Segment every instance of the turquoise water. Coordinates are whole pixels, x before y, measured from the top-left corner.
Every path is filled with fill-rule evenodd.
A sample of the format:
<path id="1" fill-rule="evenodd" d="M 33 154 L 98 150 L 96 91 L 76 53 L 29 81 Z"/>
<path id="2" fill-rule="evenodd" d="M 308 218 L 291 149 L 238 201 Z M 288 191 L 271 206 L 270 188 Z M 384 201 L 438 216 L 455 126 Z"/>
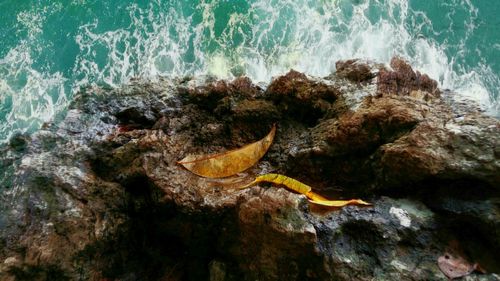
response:
<path id="1" fill-rule="evenodd" d="M 500 1 L 482 0 L 252 0 L 245 1 L 233 0 L 108 1 L 86 0 L 59 1 L 49 0 L 0 0 L 0 143 L 16 132 L 33 132 L 67 106 L 75 92 L 88 85 L 105 85 L 116 87 L 134 77 L 156 78 L 160 76 L 175 76 L 209 74 L 225 79 L 244 74 L 255 80 L 268 82 L 271 77 L 284 73 L 291 68 L 313 75 L 325 76 L 335 70 L 335 61 L 347 58 L 366 58 L 387 63 L 393 55 L 399 55 L 407 59 L 414 67 L 436 79 L 442 87 L 457 91 L 456 99 L 479 103 L 491 115 L 499 115 L 500 63 Z"/>

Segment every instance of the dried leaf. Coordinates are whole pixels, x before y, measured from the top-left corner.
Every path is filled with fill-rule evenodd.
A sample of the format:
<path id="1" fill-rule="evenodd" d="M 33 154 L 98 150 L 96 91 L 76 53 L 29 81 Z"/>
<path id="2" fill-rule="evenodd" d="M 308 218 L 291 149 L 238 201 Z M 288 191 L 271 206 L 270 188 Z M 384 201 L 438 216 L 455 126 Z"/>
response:
<path id="1" fill-rule="evenodd" d="M 315 204 L 324 206 L 335 207 L 343 207 L 347 205 L 361 205 L 369 206 L 373 205 L 360 199 L 340 200 L 331 200 L 325 199 L 327 200 L 321 200 L 316 198 L 313 200 L 314 199 L 309 200 L 309 202 Z M 317 196 L 316 194 L 313 195 Z"/>
<path id="2" fill-rule="evenodd" d="M 324 206 L 335 207 L 342 207 L 348 205 L 363 205 L 370 206 L 373 204 L 364 201 L 360 199 L 342 200 L 330 200 L 322 196 L 311 191 L 306 194 L 306 196 L 310 199 L 309 202 L 311 203 Z"/>
<path id="3" fill-rule="evenodd" d="M 469 262 L 464 258 L 458 255 L 454 255 L 449 253 L 445 253 L 444 255 L 438 258 L 438 265 L 440 269 L 448 278 L 452 279 L 462 277 L 470 274 L 476 269 L 476 265 Z"/>
<path id="4" fill-rule="evenodd" d="M 311 191 L 311 193 L 310 191 L 307 197 L 311 200 L 314 201 L 326 201 L 330 200 L 322 196 Z"/>
<path id="5" fill-rule="evenodd" d="M 263 157 L 271 145 L 275 135 L 276 129 L 274 125 L 269 134 L 262 139 L 258 141 L 238 149 L 216 154 L 209 155 L 193 156 L 189 155 L 177 163 L 183 165 L 188 170 L 200 176 L 211 178 L 219 178 L 231 176 L 247 169 L 254 165 L 259 159 Z"/>
<path id="6" fill-rule="evenodd" d="M 260 182 L 266 182 L 273 183 L 279 185 L 283 185 L 290 189 L 294 191 L 305 195 L 305 194 L 309 193 L 312 189 L 311 187 L 303 183 L 292 178 L 288 177 L 284 175 L 272 173 L 262 175 L 258 176 L 254 181 L 240 188 L 243 189 L 249 187 L 256 184 Z"/>
<path id="7" fill-rule="evenodd" d="M 352 204 L 353 205 L 365 205 L 369 206 L 371 204 L 360 199 L 342 200 L 330 200 L 320 195 L 313 192 L 311 187 L 301 182 L 289 177 L 279 174 L 274 174 L 272 173 L 259 176 L 252 182 L 240 188 L 246 188 L 260 182 L 268 182 L 287 187 L 289 189 L 304 195 L 309 198 L 309 202 L 320 205 L 332 207 L 341 207 Z"/>

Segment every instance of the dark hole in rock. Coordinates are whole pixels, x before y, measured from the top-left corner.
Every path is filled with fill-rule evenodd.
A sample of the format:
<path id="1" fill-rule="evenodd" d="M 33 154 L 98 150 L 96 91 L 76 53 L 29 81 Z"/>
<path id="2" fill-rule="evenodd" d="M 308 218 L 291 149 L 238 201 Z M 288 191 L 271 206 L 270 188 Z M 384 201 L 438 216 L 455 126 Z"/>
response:
<path id="1" fill-rule="evenodd" d="M 124 213 L 129 217 L 112 235 L 89 246 L 80 254 L 79 261 L 84 262 L 93 261 L 95 267 L 100 270 L 105 278 L 131 280 L 158 280 L 167 274 L 179 274 L 176 270 L 185 260 L 185 245 L 181 239 L 173 235 L 168 223 L 176 214 L 175 208 L 170 204 L 164 204 L 160 202 L 162 192 L 144 176 L 139 176 L 126 180 L 123 186 L 127 192 L 127 195 Z"/>
<path id="2" fill-rule="evenodd" d="M 384 239 L 381 239 L 382 235 L 377 228 L 377 226 L 371 223 L 367 222 L 365 223 L 361 221 L 352 221 L 354 222 L 349 222 L 342 225 L 343 234 L 348 236 L 352 239 L 356 241 L 356 243 L 352 245 L 359 251 L 366 252 L 370 252 L 377 249 L 375 248 L 383 244 Z"/>
<path id="3" fill-rule="evenodd" d="M 139 108 L 131 107 L 133 108 L 128 108 L 121 111 L 115 114 L 116 117 L 122 125 L 126 125 L 131 128 L 151 128 L 155 123 L 157 119 L 155 115 L 150 111 L 143 108 Z"/>
<path id="4" fill-rule="evenodd" d="M 366 160 L 364 158 L 351 155 L 334 158 L 323 156 L 315 156 L 308 158 L 306 157 L 287 162 L 285 167 L 287 175 L 311 186 L 314 191 L 329 198 L 352 198 L 365 197 L 371 193 L 366 187 L 365 184 L 374 178 L 369 166 L 365 164 Z"/>
<path id="5" fill-rule="evenodd" d="M 9 145 L 14 151 L 19 152 L 24 152 L 26 149 L 29 139 L 30 138 L 26 135 L 19 133 L 17 133 L 13 135 L 9 141 Z"/>
<path id="6" fill-rule="evenodd" d="M 453 198 L 467 200 L 482 200 L 488 198 L 496 198 L 500 197 L 500 191 L 492 186 L 491 184 L 481 180 L 467 177 L 450 179 L 434 177 L 429 177 L 421 181 L 397 187 L 383 188 L 378 190 L 375 194 L 380 195 L 389 196 L 395 198 L 402 198 L 407 197 L 420 200 L 431 206 L 435 205 L 441 198 Z"/>
<path id="7" fill-rule="evenodd" d="M 384 240 L 377 226 L 369 222 L 361 221 L 348 221 L 350 222 L 343 223 L 338 231 L 334 233 L 331 241 L 331 245 L 329 248 L 333 251 L 335 256 L 343 256 L 348 257 L 353 256 L 357 256 L 364 261 L 356 266 L 356 270 L 365 274 L 373 276 L 373 270 L 380 264 L 383 259 L 387 257 L 387 253 L 384 249 Z"/>
<path id="8" fill-rule="evenodd" d="M 209 264 L 214 260 L 221 260 L 224 264 L 231 265 L 232 261 L 223 258 L 228 254 L 220 251 L 237 243 L 230 239 L 236 239 L 238 230 L 226 224 L 236 220 L 234 210 L 218 210 L 214 213 L 209 211 L 192 213 L 187 210 L 179 210 L 171 201 L 165 202 L 162 197 L 164 192 L 144 175 L 138 175 L 123 180 L 122 185 L 127 192 L 126 205 L 124 212 L 129 217 L 124 224 L 119 226 L 117 231 L 108 238 L 88 247 L 80 255 L 80 261 L 98 260 L 93 262 L 105 278 L 125 280 L 206 280 L 210 274 Z M 225 275 L 231 277 L 231 270 L 229 266 Z"/>
<path id="9" fill-rule="evenodd" d="M 500 273 L 500 260 L 497 258 L 500 251 L 500 247 L 498 243 L 499 239 L 496 234 L 498 233 L 498 225 L 494 226 L 488 224 L 484 222 L 480 222 L 475 218 L 466 215 L 456 216 L 448 214 L 443 214 L 438 217 L 437 221 L 440 228 L 436 235 L 442 240 L 442 245 L 448 245 L 452 242 L 456 242 L 460 247 L 460 250 L 464 252 L 459 254 L 461 255 L 472 264 L 476 263 L 488 273 Z M 445 255 L 445 259 L 450 259 L 450 255 Z"/>
<path id="10" fill-rule="evenodd" d="M 435 237 L 441 240 L 441 245 L 448 245 L 449 241 L 457 240 L 463 248 L 468 259 L 473 263 L 477 263 L 489 273 L 500 273 L 500 261 L 497 254 L 500 250 L 500 238 L 498 234 L 500 230 L 499 203 L 500 193 L 489 183 L 472 178 L 441 179 L 433 177 L 414 184 L 388 190 L 380 190 L 375 194 L 399 198 L 410 198 L 422 202 L 436 214 L 439 230 Z M 445 259 L 451 259 L 450 255 L 446 255 Z"/>

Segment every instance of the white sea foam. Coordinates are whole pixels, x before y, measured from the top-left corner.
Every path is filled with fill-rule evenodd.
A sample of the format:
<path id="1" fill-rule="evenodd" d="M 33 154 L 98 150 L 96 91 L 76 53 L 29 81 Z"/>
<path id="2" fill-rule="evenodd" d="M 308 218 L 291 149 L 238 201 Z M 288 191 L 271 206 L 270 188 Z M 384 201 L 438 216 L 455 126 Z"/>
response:
<path id="1" fill-rule="evenodd" d="M 4 123 L 0 127 L 0 140 L 4 140 L 8 139 L 15 133 L 31 132 L 39 128 L 43 122 L 51 120 L 57 110 L 63 107 L 67 103 L 64 86 L 66 80 L 60 73 L 48 74 L 38 72 L 32 68 L 33 61 L 27 48 L 21 45 L 9 51 L 7 55 L 2 59 L 0 59 L 0 93 L 1 108 L 6 114 Z"/>
<path id="2" fill-rule="evenodd" d="M 351 58 L 365 58 L 386 63 L 395 55 L 401 56 L 409 61 L 412 66 L 436 79 L 441 86 L 458 92 L 457 98 L 474 100 L 486 109 L 495 103 L 483 82 L 485 75 L 495 77 L 492 71 L 481 71 L 460 69 L 454 58 L 446 55 L 445 46 L 421 35 L 420 29 L 432 29 L 432 23 L 423 12 L 411 10 L 406 0 L 367 0 L 354 4 L 348 0 L 331 1 L 261 0 L 253 1 L 247 10 L 231 13 L 222 30 L 216 30 L 217 17 L 216 10 L 224 1 L 202 1 L 197 4 L 195 11 L 201 15 L 202 21 L 196 22 L 192 15 L 186 16 L 172 8 L 158 14 L 158 3 L 150 5 L 149 9 L 142 9 L 132 4 L 129 9 L 132 24 L 126 28 L 100 33 L 93 31 L 98 23 L 82 26 L 80 35 L 76 38 L 82 52 L 74 70 L 84 78 L 79 84 L 84 84 L 90 81 L 103 82 L 115 86 L 126 82 L 131 76 L 143 76 L 151 79 L 161 75 L 175 76 L 211 74 L 225 79 L 243 73 L 258 82 L 267 82 L 274 76 L 282 74 L 292 68 L 313 75 L 324 76 L 334 71 L 336 60 Z M 466 6 L 470 15 L 464 24 L 467 37 L 474 31 L 474 20 L 478 13 L 469 0 L 454 0 L 452 4 Z M 379 19 L 367 16 L 373 8 L 381 10 Z M 106 63 L 97 63 L 99 57 L 107 57 Z M 445 15 L 452 19 L 453 11 Z"/>
<path id="3" fill-rule="evenodd" d="M 336 60 L 351 58 L 363 58 L 386 63 L 395 55 L 405 58 L 416 69 L 437 80 L 440 86 L 456 92 L 455 99 L 474 101 L 491 114 L 498 115 L 500 109 L 496 93 L 487 90 L 500 88 L 500 78 L 483 62 L 472 68 L 461 64 L 466 55 L 465 44 L 475 30 L 478 11 L 469 0 L 452 0 L 442 4 L 452 6 L 445 15 L 448 26 L 447 30 L 434 30 L 433 23 L 424 12 L 413 10 L 407 0 L 257 0 L 244 2 L 248 5 L 240 9 L 224 8 L 230 12 L 226 17 L 221 17 L 220 8 L 229 2 L 221 0 L 201 0 L 195 3 L 183 0 L 173 0 L 168 2 L 154 1 L 145 8 L 133 3 L 128 6 L 129 25 L 111 29 L 102 28 L 99 18 L 80 26 L 76 36 L 67 40 L 74 40 L 80 49 L 70 77 L 64 77 L 57 71 L 45 73 L 34 69 L 31 48 L 47 47 L 33 42 L 27 42 L 11 50 L 0 62 L 0 99 L 4 105 L 12 98 L 12 107 L 7 118 L 8 125 L 1 127 L 0 140 L 14 129 L 38 126 L 67 104 L 66 98 L 81 87 L 91 84 L 105 84 L 115 87 L 127 82 L 133 77 L 155 79 L 159 76 L 177 76 L 209 74 L 228 79 L 243 73 L 257 82 L 269 82 L 272 77 L 285 73 L 292 68 L 315 76 L 325 76 L 334 71 Z M 29 22 L 30 12 L 18 14 L 19 23 L 29 28 L 34 36 L 42 31 L 45 18 L 41 16 Z M 463 24 L 461 39 L 452 46 L 457 52 L 449 55 L 450 42 L 438 43 L 433 36 L 451 35 L 457 24 Z M 455 15 L 468 12 L 466 19 L 458 22 Z M 182 9 L 188 2 L 192 7 L 186 10 Z M 85 1 L 72 1 L 84 5 Z M 20 83 L 23 78 L 27 83 Z"/>

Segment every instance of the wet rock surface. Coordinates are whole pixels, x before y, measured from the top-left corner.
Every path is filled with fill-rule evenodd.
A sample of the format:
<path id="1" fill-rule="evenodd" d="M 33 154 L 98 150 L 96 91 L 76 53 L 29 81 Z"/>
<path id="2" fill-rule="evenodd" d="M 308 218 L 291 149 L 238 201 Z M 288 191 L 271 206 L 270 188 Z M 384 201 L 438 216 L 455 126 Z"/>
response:
<path id="1" fill-rule="evenodd" d="M 438 267 L 438 259 L 453 245 L 460 248 L 464 258 L 481 266 L 486 273 L 474 272 L 463 280 L 499 280 L 500 266 L 500 122 L 473 110 L 456 110 L 441 99 L 435 81 L 413 70 L 401 60 L 393 59 L 390 70 L 356 60 L 338 63 L 338 72 L 324 79 L 310 77 L 295 71 L 276 78 L 264 90 L 245 77 L 229 81 L 187 79 L 150 82 L 136 81 L 120 89 L 91 88 L 81 92 L 66 114 L 31 136 L 18 135 L 0 149 L 0 280 L 448 280 Z M 262 138 L 276 122 L 278 129 L 274 143 L 261 161 L 243 174 L 220 180 L 199 178 L 175 163 L 188 154 L 206 154 L 236 148 Z M 278 172 L 300 180 L 314 187 L 315 191 L 331 198 L 362 198 L 373 203 L 373 207 L 349 206 L 339 210 L 310 205 L 305 197 L 279 187 L 263 184 L 242 191 L 236 188 L 251 181 L 256 174 Z"/>

